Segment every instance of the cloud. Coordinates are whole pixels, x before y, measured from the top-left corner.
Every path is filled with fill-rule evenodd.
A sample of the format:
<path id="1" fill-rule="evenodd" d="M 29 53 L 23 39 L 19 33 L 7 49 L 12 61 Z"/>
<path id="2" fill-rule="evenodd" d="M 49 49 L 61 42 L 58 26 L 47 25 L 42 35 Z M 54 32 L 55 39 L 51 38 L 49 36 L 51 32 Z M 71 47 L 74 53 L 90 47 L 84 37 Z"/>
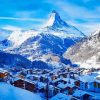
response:
<path id="1" fill-rule="evenodd" d="M 30 18 L 35 16 L 36 15 L 38 14 L 36 13 L 40 11 L 38 10 L 33 11 L 35 10 L 31 11 L 16 11 L 13 15 L 13 17 L 24 18 Z"/>
<path id="2" fill-rule="evenodd" d="M 71 22 L 73 21 L 68 21 L 68 22 L 77 27 L 86 35 L 89 35 L 99 29 L 100 29 L 100 23 L 99 22 L 97 23 L 93 22 L 79 23 L 75 21 Z"/>
<path id="3" fill-rule="evenodd" d="M 69 15 L 73 18 L 100 18 L 100 14 L 99 13 L 100 11 L 98 10 L 99 8 L 98 7 L 94 10 L 90 10 L 88 7 L 84 6 L 76 5 L 75 3 L 73 4 L 69 2 L 62 2 L 60 1 L 54 4 L 57 6 L 58 6 L 59 9 L 65 12 L 65 15 L 67 13 Z"/>
<path id="4" fill-rule="evenodd" d="M 13 31 L 17 31 L 22 29 L 19 27 L 8 25 L 6 25 L 1 28 L 3 29 Z"/>
<path id="5" fill-rule="evenodd" d="M 35 18 L 21 18 L 9 17 L 0 17 L 1 20 L 15 20 L 28 21 L 35 21 L 39 22 L 44 21 L 43 19 Z"/>

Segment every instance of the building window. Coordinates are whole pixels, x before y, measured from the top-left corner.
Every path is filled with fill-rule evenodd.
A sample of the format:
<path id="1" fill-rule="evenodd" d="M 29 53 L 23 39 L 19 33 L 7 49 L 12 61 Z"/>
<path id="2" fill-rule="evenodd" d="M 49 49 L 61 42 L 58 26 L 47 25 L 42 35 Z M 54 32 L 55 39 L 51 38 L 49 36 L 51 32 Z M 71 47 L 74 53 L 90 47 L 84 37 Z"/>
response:
<path id="1" fill-rule="evenodd" d="M 97 83 L 95 81 L 94 83 L 94 87 L 97 87 Z"/>
<path id="2" fill-rule="evenodd" d="M 98 88 L 100 88 L 100 83 L 98 83 Z"/>

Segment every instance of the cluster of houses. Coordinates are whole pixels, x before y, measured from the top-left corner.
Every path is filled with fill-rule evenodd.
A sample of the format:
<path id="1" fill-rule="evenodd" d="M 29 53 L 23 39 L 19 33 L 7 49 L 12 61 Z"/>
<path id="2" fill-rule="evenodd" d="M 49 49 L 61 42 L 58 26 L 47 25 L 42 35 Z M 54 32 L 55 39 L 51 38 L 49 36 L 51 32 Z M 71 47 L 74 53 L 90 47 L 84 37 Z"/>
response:
<path id="1" fill-rule="evenodd" d="M 41 97 L 46 100 L 100 100 L 100 73 L 99 71 L 95 71 L 88 69 L 90 70 L 79 68 L 73 68 L 68 67 L 64 68 L 60 68 L 52 70 L 44 69 L 45 70 L 35 69 L 22 69 L 19 71 L 15 72 L 12 70 L 6 71 L 8 70 L 0 69 L 0 81 L 2 82 L 6 82 L 12 85 L 20 88 L 25 89 L 29 91 L 41 94 Z"/>

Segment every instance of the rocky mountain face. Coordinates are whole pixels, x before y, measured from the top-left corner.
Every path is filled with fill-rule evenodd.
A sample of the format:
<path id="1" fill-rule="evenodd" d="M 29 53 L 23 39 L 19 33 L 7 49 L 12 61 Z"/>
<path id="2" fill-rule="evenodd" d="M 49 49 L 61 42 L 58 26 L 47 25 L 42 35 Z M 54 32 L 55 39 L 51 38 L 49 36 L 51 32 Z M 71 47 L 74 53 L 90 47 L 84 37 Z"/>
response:
<path id="1" fill-rule="evenodd" d="M 86 36 L 79 30 L 75 27 L 71 25 L 68 24 L 60 18 L 59 14 L 55 11 L 54 10 L 51 14 L 50 18 L 44 28 L 40 29 L 37 31 L 33 30 L 23 31 L 16 31 L 11 34 L 7 39 L 1 42 L 2 47 L 3 49 L 1 50 L 8 52 L 16 54 L 19 54 L 27 58 L 32 61 L 36 60 L 40 60 L 48 63 L 55 66 L 60 66 L 62 65 L 63 53 L 71 46 L 75 44 L 83 38 Z M 3 47 L 4 45 L 4 49 Z"/>
<path id="2" fill-rule="evenodd" d="M 98 30 L 89 37 L 84 39 L 80 42 L 79 42 L 73 46 L 68 49 L 64 54 L 64 56 L 63 54 L 64 58 L 68 58 L 72 60 L 71 61 L 75 63 L 80 64 L 80 66 L 82 66 L 86 67 L 84 66 L 89 67 L 96 67 L 94 68 L 98 67 L 96 68 L 100 67 L 99 64 L 100 66 L 100 30 Z"/>

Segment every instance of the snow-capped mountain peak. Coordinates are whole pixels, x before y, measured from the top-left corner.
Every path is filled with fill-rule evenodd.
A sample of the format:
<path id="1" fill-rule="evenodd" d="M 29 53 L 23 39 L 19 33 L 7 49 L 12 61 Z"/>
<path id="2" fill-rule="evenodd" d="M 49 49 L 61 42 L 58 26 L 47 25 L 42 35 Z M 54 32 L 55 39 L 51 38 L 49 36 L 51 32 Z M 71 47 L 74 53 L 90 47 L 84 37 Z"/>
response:
<path id="1" fill-rule="evenodd" d="M 85 36 L 82 32 L 72 25 L 69 24 L 62 20 L 59 14 L 54 10 L 53 10 L 49 19 L 47 23 L 43 29 L 42 28 L 42 33 L 52 34 L 59 37 L 63 39 L 66 38 L 71 38 L 84 37 Z"/>
<path id="2" fill-rule="evenodd" d="M 3 42 L 4 48 L 6 48 L 10 47 L 13 48 L 11 47 L 15 48 L 21 45 L 28 39 L 33 37 L 33 38 L 38 35 L 42 33 L 45 35 L 47 34 L 49 35 L 53 35 L 58 37 L 62 39 L 69 38 L 73 38 L 75 41 L 75 38 L 79 38 L 84 37 L 84 34 L 76 28 L 73 26 L 69 24 L 68 24 L 60 18 L 59 14 L 54 10 L 53 10 L 51 14 L 50 19 L 49 19 L 47 24 L 45 28 L 44 26 L 44 28 L 37 31 L 35 30 L 30 30 L 24 31 L 20 30 L 12 32 L 10 36 L 6 39 L 6 43 L 4 40 Z M 2 46 L 2 43 L 1 44 Z M 6 47 L 5 46 L 6 44 Z"/>
<path id="3" fill-rule="evenodd" d="M 18 54 L 19 54 L 27 58 L 32 61 L 37 60 L 41 60 L 46 62 L 47 63 L 52 64 L 54 63 L 59 64 L 63 62 L 61 56 L 62 58 L 63 53 L 71 46 L 75 44 L 75 43 L 79 41 L 83 38 L 84 38 L 84 34 L 79 30 L 75 27 L 71 25 L 66 23 L 66 22 L 62 20 L 58 13 L 56 11 L 52 11 L 50 18 L 46 26 L 46 27 L 43 28 L 39 30 L 40 29 L 36 30 L 18 31 L 13 32 L 7 39 L 6 42 L 6 44 L 11 44 L 9 47 L 9 45 L 4 48 L 3 50 L 11 53 Z M 4 43 L 2 44 L 5 44 L 5 40 Z"/>
<path id="4" fill-rule="evenodd" d="M 70 26 L 68 24 L 61 19 L 58 13 L 54 10 L 53 10 L 49 19 L 46 25 L 48 27 L 57 27 Z"/>

